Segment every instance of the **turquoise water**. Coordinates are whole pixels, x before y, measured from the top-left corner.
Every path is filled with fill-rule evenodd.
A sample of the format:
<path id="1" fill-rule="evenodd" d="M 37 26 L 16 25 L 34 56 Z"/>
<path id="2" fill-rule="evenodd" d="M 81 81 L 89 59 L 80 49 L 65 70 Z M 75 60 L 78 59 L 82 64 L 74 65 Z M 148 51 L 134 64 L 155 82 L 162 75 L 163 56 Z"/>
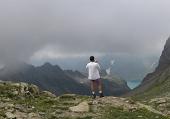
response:
<path id="1" fill-rule="evenodd" d="M 128 84 L 129 88 L 133 89 L 140 85 L 141 81 L 127 81 L 127 86 Z"/>

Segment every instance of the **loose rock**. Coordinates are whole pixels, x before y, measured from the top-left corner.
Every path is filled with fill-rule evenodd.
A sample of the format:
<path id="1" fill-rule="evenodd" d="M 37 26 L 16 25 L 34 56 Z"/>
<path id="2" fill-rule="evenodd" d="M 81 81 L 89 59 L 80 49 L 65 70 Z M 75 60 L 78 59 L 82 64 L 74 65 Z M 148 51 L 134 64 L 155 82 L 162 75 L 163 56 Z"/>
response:
<path id="1" fill-rule="evenodd" d="M 86 102 L 83 102 L 76 106 L 72 107 L 69 108 L 70 111 L 75 112 L 89 112 L 89 107 L 88 102 L 84 101 Z"/>

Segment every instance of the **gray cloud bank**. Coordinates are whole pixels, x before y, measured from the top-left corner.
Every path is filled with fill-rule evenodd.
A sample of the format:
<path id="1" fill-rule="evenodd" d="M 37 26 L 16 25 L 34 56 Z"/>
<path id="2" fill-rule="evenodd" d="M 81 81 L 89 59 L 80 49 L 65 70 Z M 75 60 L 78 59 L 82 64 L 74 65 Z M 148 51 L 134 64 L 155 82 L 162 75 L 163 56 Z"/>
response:
<path id="1" fill-rule="evenodd" d="M 29 61 L 31 57 L 36 58 L 45 56 L 48 57 L 52 56 L 56 58 L 62 56 L 66 56 L 88 54 L 94 53 L 99 54 L 107 54 L 122 53 L 142 55 L 151 54 L 160 54 L 166 39 L 170 36 L 170 0 L 1 0 L 0 3 L 0 61 L 10 61 L 18 59 L 20 60 Z"/>

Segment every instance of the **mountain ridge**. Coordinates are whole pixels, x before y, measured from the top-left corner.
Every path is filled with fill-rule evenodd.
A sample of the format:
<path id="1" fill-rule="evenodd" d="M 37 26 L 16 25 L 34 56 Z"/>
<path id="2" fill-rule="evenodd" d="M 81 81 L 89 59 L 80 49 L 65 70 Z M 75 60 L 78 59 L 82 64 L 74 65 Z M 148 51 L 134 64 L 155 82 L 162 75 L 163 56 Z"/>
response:
<path id="1" fill-rule="evenodd" d="M 159 63 L 154 72 L 150 73 L 145 77 L 140 85 L 129 93 L 125 95 L 128 96 L 133 96 L 139 99 L 141 98 L 141 99 L 157 97 L 165 96 L 169 96 L 170 94 L 170 77 L 169 73 L 170 75 L 170 38 L 168 38 L 165 45 L 159 60 Z M 142 98 L 143 97 L 145 98 Z"/>
<path id="2" fill-rule="evenodd" d="M 12 81 L 23 82 L 32 83 L 38 86 L 42 89 L 44 90 L 48 90 L 58 95 L 60 95 L 66 93 L 70 93 L 81 94 L 90 95 L 90 91 L 89 82 L 86 78 L 86 76 L 80 72 L 79 71 L 65 70 L 61 69 L 58 65 L 53 65 L 49 63 L 45 63 L 41 66 L 35 67 L 35 66 L 24 63 L 20 63 L 23 65 L 13 67 L 11 68 L 9 64 L 6 68 L 6 66 L 2 69 L 0 71 L 0 79 L 6 81 Z M 129 91 L 130 90 L 125 82 L 121 84 L 117 84 L 116 81 L 118 80 L 113 80 L 111 81 L 105 78 L 104 80 L 103 78 L 104 90 L 106 95 L 117 95 L 115 96 L 121 95 Z"/>

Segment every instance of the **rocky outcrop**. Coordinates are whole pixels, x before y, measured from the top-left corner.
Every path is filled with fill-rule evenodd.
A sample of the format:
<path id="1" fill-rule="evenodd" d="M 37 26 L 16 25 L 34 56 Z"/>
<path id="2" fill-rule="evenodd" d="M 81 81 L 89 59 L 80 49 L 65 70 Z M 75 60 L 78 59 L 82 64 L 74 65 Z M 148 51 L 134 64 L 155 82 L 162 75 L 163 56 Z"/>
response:
<path id="1" fill-rule="evenodd" d="M 170 115 L 170 108 L 169 110 L 170 104 L 170 97 L 162 97 L 160 98 L 154 98 L 150 100 L 149 100 L 148 104 L 152 106 L 154 108 L 167 115 Z"/>
<path id="2" fill-rule="evenodd" d="M 0 119 L 42 119 L 42 118 L 39 113 L 35 112 L 35 108 L 32 104 L 31 106 L 32 100 L 33 100 L 40 96 L 41 91 L 39 89 L 36 85 L 24 83 L 22 82 L 16 83 L 8 81 L 0 81 L 0 115 Z M 43 96 L 42 94 L 41 96 Z"/>
<path id="3" fill-rule="evenodd" d="M 40 90 L 39 89 L 36 85 L 24 83 L 22 82 L 16 83 L 9 81 L 0 81 L 0 87 L 2 88 L 1 92 L 0 90 L 1 94 L 2 92 L 4 93 L 5 91 L 8 95 L 10 93 L 12 95 L 30 95 L 34 96 L 32 95 L 36 96 L 34 95 L 39 95 Z M 11 88 L 9 93 L 8 90 L 3 90 L 3 87 L 4 88 L 8 88 L 6 89 Z"/>
<path id="4" fill-rule="evenodd" d="M 162 71 L 169 67 L 170 67 L 170 38 L 167 39 L 169 40 L 167 40 L 165 45 L 164 48 L 164 49 L 160 58 L 158 68 L 157 66 L 156 71 Z"/>
<path id="5" fill-rule="evenodd" d="M 0 119 L 67 119 L 75 119 L 79 118 L 84 119 L 82 118 L 95 119 L 104 119 L 102 118 L 112 119 L 113 117 L 116 119 L 127 119 L 138 118 L 139 116 L 142 118 L 148 118 L 153 119 L 157 118 L 164 119 L 170 119 L 167 116 L 158 111 L 153 109 L 153 108 L 135 101 L 131 99 L 116 97 L 111 97 L 113 96 L 101 98 L 96 97 L 98 98 L 94 100 L 93 100 L 88 96 L 84 96 L 73 94 L 65 94 L 61 96 L 57 97 L 52 94 L 53 93 L 38 90 L 36 86 L 24 83 L 18 84 L 19 83 L 5 82 L 0 82 Z M 21 89 L 23 89 L 19 87 L 25 87 L 25 89 L 31 89 L 36 87 L 36 91 L 31 92 L 31 90 L 25 90 L 21 93 L 14 93 L 16 94 L 12 93 Z M 163 104 L 164 102 L 162 99 L 159 103 L 159 104 Z M 29 92 L 29 95 L 26 93 Z"/>

